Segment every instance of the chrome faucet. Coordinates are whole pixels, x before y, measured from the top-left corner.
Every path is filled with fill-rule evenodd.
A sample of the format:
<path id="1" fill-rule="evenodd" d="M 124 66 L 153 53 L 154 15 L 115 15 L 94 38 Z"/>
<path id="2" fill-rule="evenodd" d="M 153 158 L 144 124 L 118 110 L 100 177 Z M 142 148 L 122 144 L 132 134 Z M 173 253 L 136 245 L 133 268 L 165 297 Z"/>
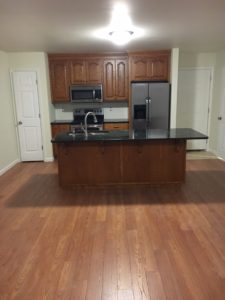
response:
<path id="1" fill-rule="evenodd" d="M 90 111 L 91 112 L 87 112 L 85 115 L 84 122 L 85 127 L 84 128 L 82 127 L 83 130 L 85 134 L 85 138 L 86 137 L 88 136 L 87 123 L 87 119 L 89 115 L 93 115 L 94 119 L 94 123 L 97 123 L 97 119 L 95 114 L 94 113 Z"/>

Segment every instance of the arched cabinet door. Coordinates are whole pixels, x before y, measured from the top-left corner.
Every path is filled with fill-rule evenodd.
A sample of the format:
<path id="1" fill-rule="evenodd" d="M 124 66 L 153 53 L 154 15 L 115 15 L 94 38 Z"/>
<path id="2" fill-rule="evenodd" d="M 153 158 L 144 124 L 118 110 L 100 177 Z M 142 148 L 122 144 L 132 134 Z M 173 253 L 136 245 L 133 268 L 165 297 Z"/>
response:
<path id="1" fill-rule="evenodd" d="M 104 100 L 108 100 L 110 101 L 115 99 L 115 60 L 111 59 L 113 60 L 105 60 L 104 63 L 104 72 L 103 70 L 104 77 L 103 86 Z"/>
<path id="2" fill-rule="evenodd" d="M 49 63 L 49 72 L 50 78 L 51 90 L 52 102 L 56 103 L 59 102 L 69 102 L 69 88 L 70 80 L 69 69 L 69 65 L 68 60 L 60 59 L 61 60 L 57 59 L 58 60 L 50 60 Z"/>
<path id="3" fill-rule="evenodd" d="M 132 52 L 129 56 L 130 62 L 130 80 L 133 81 L 169 81 L 169 67 L 170 55 L 170 51 L 157 51 L 155 52 L 145 52 L 141 54 L 132 54 Z"/>
<path id="4" fill-rule="evenodd" d="M 86 83 L 86 67 L 85 60 L 81 59 L 73 59 L 70 64 L 71 70 L 71 84 L 77 84 Z"/>
<path id="5" fill-rule="evenodd" d="M 115 92 L 117 101 L 118 100 L 128 100 L 128 63 L 127 59 L 116 59 L 116 80 L 115 78 L 116 86 L 116 90 Z"/>
<path id="6" fill-rule="evenodd" d="M 86 79 L 87 83 L 94 84 L 98 84 L 102 83 L 102 60 L 98 59 L 87 59 L 86 64 Z"/>
<path id="7" fill-rule="evenodd" d="M 104 60 L 104 67 L 103 74 L 104 80 L 103 79 L 104 100 L 107 101 L 115 101 L 128 100 L 128 59 L 126 58 L 110 58 Z"/>

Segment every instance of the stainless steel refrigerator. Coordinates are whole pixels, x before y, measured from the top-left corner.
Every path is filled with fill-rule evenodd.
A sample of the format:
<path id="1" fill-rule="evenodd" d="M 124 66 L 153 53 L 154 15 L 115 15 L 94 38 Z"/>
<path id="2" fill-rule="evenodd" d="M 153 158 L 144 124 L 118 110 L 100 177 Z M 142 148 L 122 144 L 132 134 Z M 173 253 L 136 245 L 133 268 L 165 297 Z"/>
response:
<path id="1" fill-rule="evenodd" d="M 154 129 L 169 129 L 170 127 L 170 83 L 159 83 L 151 82 L 149 83 L 132 83 L 131 91 L 132 93 L 132 123 L 134 129 L 147 129 L 145 128 Z"/>

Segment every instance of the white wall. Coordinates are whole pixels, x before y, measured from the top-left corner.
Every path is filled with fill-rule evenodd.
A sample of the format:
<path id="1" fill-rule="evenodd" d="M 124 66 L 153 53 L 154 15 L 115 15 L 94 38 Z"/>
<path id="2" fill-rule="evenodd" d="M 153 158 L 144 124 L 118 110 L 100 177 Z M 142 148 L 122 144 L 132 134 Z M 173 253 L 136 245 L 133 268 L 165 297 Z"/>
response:
<path id="1" fill-rule="evenodd" d="M 47 55 L 42 52 L 34 52 L 30 53 L 8 53 L 9 60 L 9 64 L 11 71 L 16 70 L 30 70 L 37 71 L 38 81 L 38 89 L 40 106 L 41 116 L 41 122 L 43 142 L 44 152 L 44 161 L 52 161 L 53 157 L 51 141 L 51 132 L 50 123 L 54 118 L 54 109 L 51 103 L 50 98 L 49 78 L 48 69 L 48 64 Z"/>
<path id="2" fill-rule="evenodd" d="M 0 51 L 0 108 L 1 106 L 0 113 L 0 176 L 12 166 L 19 161 L 18 157 L 18 153 L 15 128 L 13 110 L 11 89 L 10 85 L 9 62 L 7 53 Z"/>

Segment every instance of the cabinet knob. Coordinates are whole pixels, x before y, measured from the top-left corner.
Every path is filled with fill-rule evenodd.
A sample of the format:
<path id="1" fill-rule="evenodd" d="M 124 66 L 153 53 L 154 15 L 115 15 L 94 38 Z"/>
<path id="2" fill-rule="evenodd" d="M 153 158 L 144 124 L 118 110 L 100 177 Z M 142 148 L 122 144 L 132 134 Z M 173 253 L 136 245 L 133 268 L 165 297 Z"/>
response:
<path id="1" fill-rule="evenodd" d="M 22 125 L 23 124 L 22 121 L 18 121 L 18 125 Z"/>
<path id="2" fill-rule="evenodd" d="M 220 116 L 219 115 L 218 120 L 222 120 L 222 117 Z"/>

